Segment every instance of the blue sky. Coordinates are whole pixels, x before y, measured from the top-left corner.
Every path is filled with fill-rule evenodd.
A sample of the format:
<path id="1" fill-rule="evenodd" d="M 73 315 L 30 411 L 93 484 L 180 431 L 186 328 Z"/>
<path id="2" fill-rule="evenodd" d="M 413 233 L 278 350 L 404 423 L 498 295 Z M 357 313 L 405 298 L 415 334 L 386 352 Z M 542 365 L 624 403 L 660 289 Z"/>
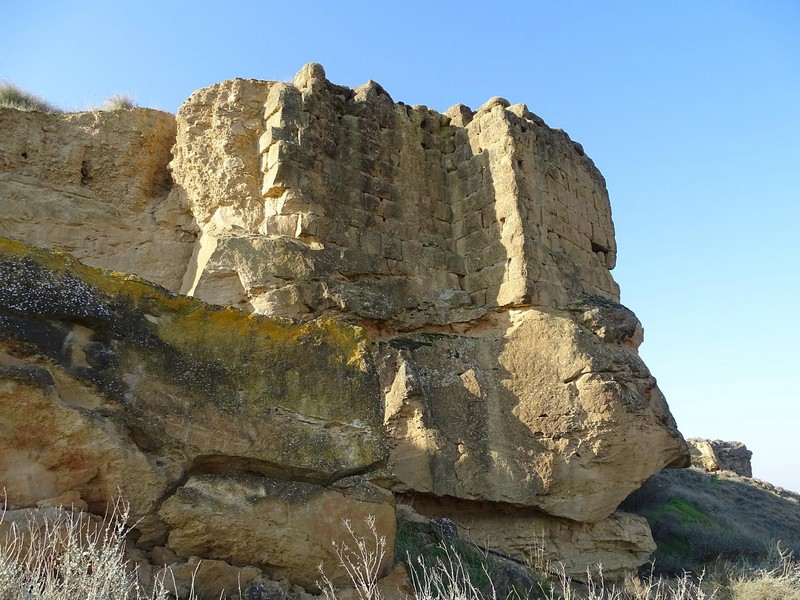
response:
<path id="1" fill-rule="evenodd" d="M 522 103 L 582 144 L 608 180 L 620 257 L 614 274 L 622 288 L 622 301 L 643 320 L 647 337 L 641 352 L 662 387 L 684 435 L 743 441 L 753 452 L 754 476 L 800 492 L 800 452 L 796 449 L 800 424 L 800 317 L 796 302 L 800 296 L 800 7 L 798 1 L 621 1 L 381 2 L 47 2 L 32 1 L 4 6 L 0 39 L 0 75 L 66 109 L 81 109 L 124 91 L 140 104 L 173 112 L 194 90 L 231 77 L 288 80 L 305 62 L 322 62 L 332 82 L 354 86 L 374 78 L 397 100 L 443 110 L 459 101 L 476 108 L 495 94 Z"/>

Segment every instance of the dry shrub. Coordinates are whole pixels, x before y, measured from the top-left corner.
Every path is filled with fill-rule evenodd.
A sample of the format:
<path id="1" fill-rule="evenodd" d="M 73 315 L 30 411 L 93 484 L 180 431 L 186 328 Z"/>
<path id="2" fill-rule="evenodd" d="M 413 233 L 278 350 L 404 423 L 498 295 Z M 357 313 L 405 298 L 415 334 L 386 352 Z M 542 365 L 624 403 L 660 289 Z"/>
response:
<path id="1" fill-rule="evenodd" d="M 740 572 L 733 577 L 729 586 L 731 600 L 800 600 L 800 565 L 790 551 L 777 547 L 773 551 L 771 560 L 767 565 L 759 568 L 747 567 L 741 567 Z"/>
<path id="2" fill-rule="evenodd" d="M 135 108 L 137 105 L 134 99 L 129 94 L 115 94 L 107 99 L 100 108 L 100 110 L 104 111 L 125 110 Z"/>
<path id="3" fill-rule="evenodd" d="M 150 590 L 140 585 L 136 569 L 126 557 L 125 538 L 131 530 L 127 505 L 119 500 L 104 519 L 83 513 L 61 509 L 33 509 L 0 515 L 0 600 L 167 600 L 170 596 L 163 580 L 157 580 Z M 775 547 L 769 562 L 758 565 L 725 563 L 707 578 L 686 574 L 677 578 L 662 578 L 654 573 L 616 583 L 604 582 L 602 575 L 593 576 L 589 573 L 585 582 L 576 582 L 562 574 L 549 584 L 545 583 L 526 593 L 510 593 L 509 598 L 541 598 L 552 600 L 800 600 L 800 566 L 790 551 Z M 410 571 L 416 599 L 423 600 L 505 600 L 506 595 L 499 596 L 494 586 L 479 588 L 456 547 L 441 544 L 441 552 L 433 561 L 418 557 L 419 569 Z M 353 542 L 336 545 L 337 558 L 349 575 L 358 600 L 383 600 L 378 579 L 387 541 L 376 532 L 374 520 L 367 519 L 370 533 L 366 539 L 361 537 L 345 522 Z M 323 578 L 321 587 L 326 600 L 335 600 L 337 591 L 320 566 Z M 485 566 L 487 579 L 492 580 L 491 566 Z"/>
<path id="4" fill-rule="evenodd" d="M 9 108 L 24 111 L 61 112 L 57 108 L 39 97 L 9 82 L 0 82 L 0 107 Z"/>
<path id="5" fill-rule="evenodd" d="M 145 591 L 139 583 L 136 569 L 131 566 L 125 555 L 125 539 L 130 530 L 128 505 L 119 499 L 103 519 L 84 513 L 59 508 L 33 509 L 6 514 L 4 510 L 0 519 L 0 530 L 3 534 L 0 540 L 0 600 L 74 600 L 79 598 L 83 600 L 166 600 L 167 594 L 162 581 L 157 581 L 152 590 Z"/>
<path id="6" fill-rule="evenodd" d="M 377 584 L 381 566 L 386 553 L 386 539 L 377 532 L 374 516 L 370 515 L 364 520 L 372 538 L 368 540 L 358 536 L 355 532 L 350 521 L 345 520 L 344 524 L 354 544 L 333 542 L 335 552 L 340 564 L 348 574 L 359 600 L 383 600 Z M 325 573 L 323 565 L 318 566 L 322 579 L 319 585 L 326 600 L 333 600 L 337 597 L 335 587 L 330 579 Z"/>

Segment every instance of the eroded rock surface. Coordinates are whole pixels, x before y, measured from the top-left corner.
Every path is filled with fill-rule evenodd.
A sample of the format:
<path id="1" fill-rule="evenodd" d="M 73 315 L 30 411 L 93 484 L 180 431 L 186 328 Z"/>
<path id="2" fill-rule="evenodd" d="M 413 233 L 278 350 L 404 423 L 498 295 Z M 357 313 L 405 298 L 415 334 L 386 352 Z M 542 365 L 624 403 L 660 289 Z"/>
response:
<path id="1" fill-rule="evenodd" d="M 409 502 L 408 506 L 398 506 L 398 519 L 408 519 L 409 509 L 432 519 L 448 518 L 455 521 L 460 539 L 468 540 L 483 548 L 498 551 L 525 564 L 535 565 L 541 569 L 561 569 L 569 576 L 584 579 L 588 570 L 595 572 L 602 568 L 603 576 L 612 579 L 622 577 L 644 563 L 656 548 L 647 521 L 643 517 L 619 511 L 604 519 L 590 524 L 554 518 L 532 509 L 485 503 L 406 495 L 400 502 Z"/>
<path id="2" fill-rule="evenodd" d="M 696 467 L 708 472 L 725 471 L 730 471 L 744 477 L 752 477 L 752 467 L 751 463 L 752 453 L 743 443 L 734 441 L 710 440 L 693 438 L 686 441 L 689 445 L 692 466 Z"/>
<path id="3" fill-rule="evenodd" d="M 176 134 L 175 117 L 167 113 L 146 109 L 60 114 L 18 111 L 10 108 L 0 109 L 0 236 L 74 254 L 87 265 L 135 274 L 175 291 L 179 289 L 196 240 L 197 227 L 178 190 L 173 192 L 171 176 L 167 168 Z"/>
<path id="4" fill-rule="evenodd" d="M 196 92 L 180 109 L 173 175 L 184 191 L 202 232 L 183 290 L 208 300 L 241 306 L 254 311 L 303 319 L 340 314 L 367 327 L 377 340 L 389 436 L 394 446 L 390 479 L 394 488 L 537 507 L 551 514 L 589 522 L 608 517 L 624 497 L 665 465 L 685 462 L 686 448 L 654 380 L 635 353 L 643 334 L 635 315 L 618 304 L 618 289 L 610 275 L 616 252 L 605 181 L 583 151 L 562 132 L 550 129 L 526 108 L 495 97 L 476 111 L 458 105 L 443 115 L 429 109 L 398 104 L 374 81 L 353 90 L 329 83 L 320 65 L 307 65 L 291 84 L 234 79 Z"/>
<path id="5" fill-rule="evenodd" d="M 390 465 L 394 489 L 467 499 L 492 501 L 539 508 L 546 513 L 588 523 L 608 517 L 623 499 L 655 471 L 672 462 L 683 460 L 684 446 L 663 397 L 650 374 L 637 355 L 622 345 L 604 342 L 564 312 L 529 309 L 508 314 L 506 323 L 478 336 L 433 334 L 414 334 L 379 343 L 379 367 L 386 400 L 386 427 L 392 446 Z"/>
<path id="6" fill-rule="evenodd" d="M 185 566 L 204 556 L 229 575 L 251 564 L 263 574 L 252 585 L 276 576 L 313 587 L 317 560 L 330 560 L 334 522 L 344 515 L 376 514 L 382 534 L 394 536 L 392 491 L 446 507 L 459 527 L 497 533 L 508 553 L 520 552 L 532 527 L 546 530 L 548 553 L 580 570 L 595 560 L 620 573 L 644 560 L 651 545 L 642 523 L 614 511 L 623 498 L 657 470 L 688 463 L 687 447 L 653 378 L 636 352 L 643 338 L 641 323 L 619 303 L 619 290 L 610 273 L 617 257 L 605 180 L 580 146 L 521 106 L 494 97 L 475 111 L 459 104 L 444 113 L 396 102 L 374 81 L 353 90 L 330 83 L 320 65 L 310 64 L 290 83 L 230 80 L 193 93 L 176 116 L 144 110 L 55 115 L 0 110 L 0 206 L 5 214 L 0 235 L 70 253 L 87 264 L 134 274 L 191 297 L 175 295 L 135 277 L 100 272 L 15 242 L 3 242 L 0 266 L 0 474 L 15 507 L 65 497 L 96 511 L 120 489 L 140 521 L 137 544 L 156 565 L 167 559 Z"/>
<path id="7" fill-rule="evenodd" d="M 86 502 L 89 508 L 103 514 L 107 502 L 120 494 L 130 503 L 132 518 L 138 520 L 139 545 L 148 549 L 181 532 L 172 512 L 160 508 L 164 500 L 191 488 L 192 478 L 220 473 L 253 477 L 255 487 L 276 477 L 319 489 L 317 496 L 327 494 L 327 485 L 370 468 L 386 459 L 379 390 L 366 336 L 355 327 L 329 321 L 295 324 L 218 307 L 167 292 L 142 280 L 85 267 L 70 257 L 54 255 L 9 240 L 0 244 L 0 388 L 0 470 L 11 507 L 36 505 L 37 501 L 60 496 Z M 393 538 L 392 495 L 386 492 L 369 506 L 381 516 L 381 533 Z M 224 556 L 234 564 L 246 564 L 250 556 L 239 546 Z M 317 531 L 316 543 L 330 550 L 330 531 Z M 346 510 L 324 512 L 332 529 Z M 176 554 L 186 546 L 176 543 Z"/>
<path id="8" fill-rule="evenodd" d="M 525 304 L 556 306 L 566 304 L 577 291 L 618 300 L 618 289 L 609 272 L 617 260 L 613 226 L 605 181 L 584 152 L 561 131 L 551 130 L 525 107 L 494 98 L 474 112 L 460 105 L 442 115 L 423 106 L 397 104 L 374 81 L 353 90 L 328 83 L 320 66 L 306 66 L 291 84 L 246 80 L 227 81 L 194 93 L 179 110 L 177 142 L 171 169 L 176 182 L 183 190 L 203 233 L 182 290 L 206 299 L 247 306 L 253 311 L 304 318 L 341 310 L 356 317 L 384 321 L 399 329 L 470 321 L 497 307 Z M 264 254 L 278 255 L 271 266 L 263 263 Z"/>
<path id="9" fill-rule="evenodd" d="M 161 508 L 160 515 L 171 527 L 168 544 L 180 557 L 201 556 L 260 567 L 273 579 L 286 578 L 309 589 L 315 589 L 320 576 L 317 566 L 326 565 L 326 575 L 337 585 L 349 584 L 347 573 L 339 567 L 333 543 L 354 545 L 354 541 L 341 523 L 347 518 L 357 536 L 369 540 L 371 535 L 366 519 L 374 518 L 376 530 L 393 542 L 396 524 L 393 497 L 390 492 L 355 478 L 350 478 L 332 486 L 325 487 L 315 484 L 242 475 L 204 475 L 190 478 Z M 391 569 L 394 555 L 392 546 L 382 560 L 381 572 L 385 576 Z"/>

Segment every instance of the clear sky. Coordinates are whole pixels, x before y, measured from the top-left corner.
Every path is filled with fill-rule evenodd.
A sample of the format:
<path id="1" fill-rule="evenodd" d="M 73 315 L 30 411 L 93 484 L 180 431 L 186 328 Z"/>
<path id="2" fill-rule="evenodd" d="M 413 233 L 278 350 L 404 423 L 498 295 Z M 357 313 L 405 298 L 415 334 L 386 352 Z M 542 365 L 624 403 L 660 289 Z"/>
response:
<path id="1" fill-rule="evenodd" d="M 787 1 L 687 0 L 573 0 L 482 2 L 281 1 L 39 2 L 7 2 L 0 13 L 0 75 L 66 109 L 81 109 L 122 91 L 141 104 L 174 112 L 194 90 L 231 77 L 288 80 L 305 62 L 322 62 L 332 82 L 354 86 L 374 78 L 398 101 L 444 110 L 458 101 L 476 108 L 495 94 L 522 103 L 582 144 L 608 180 L 620 257 L 614 273 L 622 288 L 622 299 L 643 321 L 647 340 L 640 351 L 661 385 L 684 435 L 743 441 L 753 452 L 754 476 L 800 492 L 800 306 L 800 2 Z"/>

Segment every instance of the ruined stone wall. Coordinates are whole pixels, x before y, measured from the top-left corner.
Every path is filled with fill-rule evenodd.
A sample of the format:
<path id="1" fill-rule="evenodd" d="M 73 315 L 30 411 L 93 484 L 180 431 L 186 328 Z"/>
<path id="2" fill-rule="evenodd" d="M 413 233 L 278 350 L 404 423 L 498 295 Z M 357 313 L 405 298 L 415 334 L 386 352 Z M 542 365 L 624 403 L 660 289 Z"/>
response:
<path id="1" fill-rule="evenodd" d="M 618 289 L 610 274 L 616 252 L 608 198 L 603 179 L 581 149 L 562 132 L 551 130 L 525 107 L 495 97 L 475 112 L 459 104 L 442 115 L 424 107 L 398 104 L 374 81 L 353 90 L 328 82 L 320 65 L 307 65 L 291 84 L 240 80 L 220 84 L 193 94 L 178 114 L 178 139 L 172 169 L 207 237 L 184 283 L 184 290 L 207 300 L 242 305 L 258 312 L 298 317 L 339 309 L 408 328 L 473 319 L 498 306 L 561 306 L 583 293 L 618 299 Z M 248 255 L 265 252 L 277 236 L 299 244 L 281 247 L 281 253 L 292 252 L 306 270 L 290 269 L 291 277 L 264 277 L 255 273 Z M 220 295 L 220 288 L 236 289 L 236 297 Z M 385 299 L 382 309 L 370 305 L 378 295 Z M 238 277 L 240 286 L 228 286 L 232 276 Z"/>

